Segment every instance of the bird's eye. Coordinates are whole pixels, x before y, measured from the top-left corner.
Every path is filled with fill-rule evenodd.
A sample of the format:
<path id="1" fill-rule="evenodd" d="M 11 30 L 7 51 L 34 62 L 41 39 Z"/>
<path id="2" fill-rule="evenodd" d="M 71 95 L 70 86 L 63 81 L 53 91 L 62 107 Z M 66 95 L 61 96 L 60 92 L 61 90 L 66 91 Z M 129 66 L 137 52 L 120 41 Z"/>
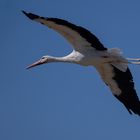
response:
<path id="1" fill-rule="evenodd" d="M 40 58 L 43 59 L 45 59 L 45 57 Z"/>

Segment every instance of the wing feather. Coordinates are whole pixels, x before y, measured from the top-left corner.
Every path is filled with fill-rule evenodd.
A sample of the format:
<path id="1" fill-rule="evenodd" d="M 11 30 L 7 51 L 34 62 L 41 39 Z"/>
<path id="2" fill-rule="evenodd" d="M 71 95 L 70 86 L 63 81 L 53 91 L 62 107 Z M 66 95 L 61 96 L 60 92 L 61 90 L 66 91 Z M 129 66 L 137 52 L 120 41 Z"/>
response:
<path id="1" fill-rule="evenodd" d="M 37 15 L 31 13 L 27 13 L 24 11 L 22 11 L 27 17 L 35 21 L 40 22 L 40 23 L 45 25 L 53 29 L 59 33 L 64 37 L 73 45 L 74 49 L 79 51 L 86 48 L 82 48 L 85 47 L 91 47 L 95 49 L 95 50 L 104 51 L 108 49 L 103 46 L 103 45 L 98 39 L 98 38 L 89 31 L 86 29 L 80 26 L 75 25 L 65 20 L 56 18 L 49 18 L 41 17 Z"/>
<path id="2" fill-rule="evenodd" d="M 132 75 L 128 67 L 125 72 L 124 72 L 118 69 L 112 65 L 110 64 L 103 64 L 102 66 L 97 68 L 103 80 L 109 87 L 115 97 L 121 102 L 122 102 L 129 112 L 130 114 L 134 113 L 140 115 L 140 102 L 135 89 Z"/>

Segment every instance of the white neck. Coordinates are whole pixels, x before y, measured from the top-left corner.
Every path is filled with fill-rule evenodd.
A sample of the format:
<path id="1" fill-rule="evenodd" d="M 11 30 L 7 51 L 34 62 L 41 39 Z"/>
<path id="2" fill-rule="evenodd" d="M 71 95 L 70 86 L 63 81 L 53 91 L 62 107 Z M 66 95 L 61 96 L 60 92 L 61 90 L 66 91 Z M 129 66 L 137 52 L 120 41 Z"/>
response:
<path id="1" fill-rule="evenodd" d="M 78 52 L 73 50 L 73 52 L 68 55 L 63 57 L 59 57 L 47 56 L 48 60 L 48 62 L 64 62 L 73 63 L 80 64 L 80 62 L 84 56 Z"/>
<path id="2" fill-rule="evenodd" d="M 68 56 L 62 57 L 57 57 L 49 56 L 48 58 L 48 62 L 63 62 L 74 63 L 75 62 L 73 58 L 72 60 L 72 58 Z"/>

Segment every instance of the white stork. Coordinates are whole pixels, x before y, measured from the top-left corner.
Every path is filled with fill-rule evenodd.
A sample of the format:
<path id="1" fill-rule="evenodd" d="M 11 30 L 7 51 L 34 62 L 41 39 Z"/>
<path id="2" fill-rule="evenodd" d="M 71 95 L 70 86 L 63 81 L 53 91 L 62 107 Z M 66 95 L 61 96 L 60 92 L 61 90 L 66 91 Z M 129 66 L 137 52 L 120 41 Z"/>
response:
<path id="1" fill-rule="evenodd" d="M 121 54 L 120 50 L 116 48 L 108 49 L 105 47 L 103 45 L 96 37 L 96 36 L 86 29 L 80 26 L 75 25 L 67 21 L 62 19 L 54 18 L 43 17 L 30 13 L 26 13 L 25 11 L 21 11 L 30 19 L 33 20 L 49 27 L 61 34 L 61 35 L 71 43 L 73 47 L 73 51 L 69 55 L 62 57 L 43 56 L 41 59 L 27 67 L 28 69 L 39 65 L 48 63 L 53 62 L 66 62 L 79 64 L 85 66 L 93 66 L 96 68 L 105 84 L 109 87 L 115 97 L 121 102 L 122 102 L 130 114 L 134 113 L 140 116 L 140 102 L 135 89 L 132 75 L 128 67 L 128 64 L 140 64 L 140 59 L 128 58 L 124 58 Z"/>

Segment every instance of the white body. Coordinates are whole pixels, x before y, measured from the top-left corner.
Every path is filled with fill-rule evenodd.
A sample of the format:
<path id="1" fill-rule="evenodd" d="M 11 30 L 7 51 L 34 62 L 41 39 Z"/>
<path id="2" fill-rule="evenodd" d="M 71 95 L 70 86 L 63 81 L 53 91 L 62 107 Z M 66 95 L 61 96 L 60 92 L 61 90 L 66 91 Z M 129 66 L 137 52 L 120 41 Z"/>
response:
<path id="1" fill-rule="evenodd" d="M 100 75 L 103 81 L 108 85 L 111 90 L 113 94 L 118 100 L 122 102 L 129 112 L 131 115 L 133 111 L 134 113 L 140 115 L 140 102 L 136 93 L 134 86 L 133 78 L 130 71 L 128 67 L 128 64 L 140 64 L 140 59 L 129 58 L 129 59 L 124 58 L 120 50 L 116 48 L 108 49 L 104 47 L 96 37 L 96 36 L 84 28 L 73 24 L 67 21 L 61 19 L 55 18 L 45 18 L 31 13 L 27 13 L 23 11 L 24 14 L 31 19 L 47 26 L 58 32 L 60 34 L 73 46 L 73 51 L 69 55 L 62 57 L 43 56 L 40 60 L 34 63 L 27 68 L 30 68 L 39 65 L 51 62 L 63 62 L 74 63 L 79 64 L 85 66 L 93 66 L 96 68 Z"/>

